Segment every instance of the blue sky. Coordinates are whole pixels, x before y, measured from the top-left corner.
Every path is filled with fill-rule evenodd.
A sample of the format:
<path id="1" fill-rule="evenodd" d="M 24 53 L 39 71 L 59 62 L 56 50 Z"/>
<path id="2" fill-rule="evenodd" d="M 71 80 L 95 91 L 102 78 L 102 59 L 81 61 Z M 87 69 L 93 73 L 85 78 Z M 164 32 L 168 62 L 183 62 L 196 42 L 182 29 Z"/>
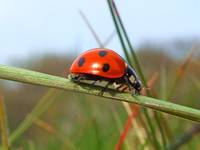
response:
<path id="1" fill-rule="evenodd" d="M 81 49 L 75 53 L 79 53 L 85 50 L 93 48 L 98 46 L 90 32 L 78 13 L 81 9 L 86 15 L 102 40 L 106 39 L 109 35 L 113 32 L 114 28 L 108 8 L 107 4 L 105 0 L 42 0 L 0 0 L 0 64 L 9 64 L 9 60 L 22 59 L 31 56 L 34 54 L 43 54 L 46 52 L 62 53 L 66 51 L 68 55 L 76 47 Z M 145 41 L 149 40 L 157 42 L 179 38 L 200 37 L 200 21 L 199 17 L 200 13 L 200 1 L 196 0 L 133 0 L 116 0 L 116 3 L 120 11 L 121 15 L 130 37 L 134 44 L 136 46 Z M 117 37 L 113 38 L 115 39 L 106 47 L 113 49 L 117 49 L 121 53 Z"/>

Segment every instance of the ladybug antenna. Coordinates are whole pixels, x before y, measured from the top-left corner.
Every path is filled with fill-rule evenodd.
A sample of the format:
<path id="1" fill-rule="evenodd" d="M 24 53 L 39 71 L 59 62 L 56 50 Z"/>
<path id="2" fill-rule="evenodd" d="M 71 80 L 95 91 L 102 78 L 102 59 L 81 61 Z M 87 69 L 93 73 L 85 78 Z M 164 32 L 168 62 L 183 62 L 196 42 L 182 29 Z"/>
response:
<path id="1" fill-rule="evenodd" d="M 150 90 L 152 88 L 148 87 L 142 87 L 142 89 L 146 90 Z"/>

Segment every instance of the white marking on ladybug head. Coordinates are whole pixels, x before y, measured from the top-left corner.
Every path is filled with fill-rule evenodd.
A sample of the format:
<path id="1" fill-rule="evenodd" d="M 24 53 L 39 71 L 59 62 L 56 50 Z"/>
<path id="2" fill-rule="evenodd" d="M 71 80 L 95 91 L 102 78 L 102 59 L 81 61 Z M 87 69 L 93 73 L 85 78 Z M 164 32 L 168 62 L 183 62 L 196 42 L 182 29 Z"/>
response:
<path id="1" fill-rule="evenodd" d="M 129 78 L 129 80 L 133 85 L 135 83 L 136 79 L 132 74 Z"/>

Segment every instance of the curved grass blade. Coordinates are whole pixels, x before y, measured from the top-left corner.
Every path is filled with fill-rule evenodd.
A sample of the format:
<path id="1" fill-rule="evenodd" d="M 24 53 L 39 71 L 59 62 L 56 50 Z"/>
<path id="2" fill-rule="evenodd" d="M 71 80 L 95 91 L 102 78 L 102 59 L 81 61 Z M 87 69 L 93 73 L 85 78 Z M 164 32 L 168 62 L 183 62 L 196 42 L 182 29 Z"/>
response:
<path id="1" fill-rule="evenodd" d="M 69 91 L 82 93 L 99 96 L 107 98 L 113 100 L 123 101 L 131 103 L 134 103 L 142 106 L 170 114 L 175 116 L 194 121 L 200 122 L 200 110 L 195 109 L 188 107 L 172 103 L 157 99 L 145 96 L 137 95 L 132 95 L 129 93 L 125 93 L 117 91 L 112 89 L 108 89 L 103 95 L 99 95 L 99 91 L 103 88 L 102 87 L 89 85 L 90 84 L 77 84 L 73 82 L 69 79 L 67 79 L 60 77 L 34 71 L 3 65 L 0 65 L 0 78 L 3 79 L 26 83 L 38 85 L 55 88 L 57 89 L 61 89 Z"/>

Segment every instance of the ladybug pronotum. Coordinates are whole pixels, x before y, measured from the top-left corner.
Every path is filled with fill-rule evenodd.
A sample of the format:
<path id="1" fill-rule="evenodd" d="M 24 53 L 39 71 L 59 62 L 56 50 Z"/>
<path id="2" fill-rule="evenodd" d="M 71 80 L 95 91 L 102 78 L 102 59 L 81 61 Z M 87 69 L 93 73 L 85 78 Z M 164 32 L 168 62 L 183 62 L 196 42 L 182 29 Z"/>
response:
<path id="1" fill-rule="evenodd" d="M 135 94 L 135 93 L 139 94 L 141 90 L 142 85 L 140 80 L 137 75 L 134 69 L 128 65 L 124 59 L 118 54 L 114 51 L 109 49 L 99 48 L 94 48 L 96 49 L 89 50 L 83 53 L 76 58 L 72 64 L 70 68 L 71 78 L 73 81 L 90 80 L 94 81 L 94 85 L 96 81 L 106 81 L 107 83 L 103 90 L 103 91 L 107 88 L 109 84 L 111 84 L 115 83 L 119 85 L 117 89 L 125 85 L 127 88 L 124 88 L 123 91 L 127 89 L 128 87 L 129 91 L 130 91 Z"/>

